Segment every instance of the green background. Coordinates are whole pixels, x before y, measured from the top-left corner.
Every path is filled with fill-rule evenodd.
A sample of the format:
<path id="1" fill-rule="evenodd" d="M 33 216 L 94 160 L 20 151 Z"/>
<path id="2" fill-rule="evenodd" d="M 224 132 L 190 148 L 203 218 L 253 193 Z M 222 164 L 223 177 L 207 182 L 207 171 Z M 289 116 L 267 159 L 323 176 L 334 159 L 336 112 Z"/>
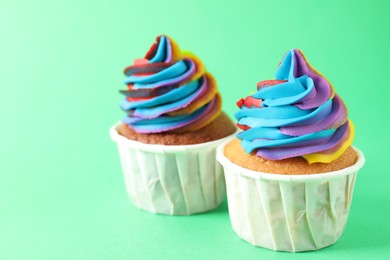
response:
<path id="1" fill-rule="evenodd" d="M 389 54 L 390 5 L 382 1 L 191 1 L 52 1 L 0 1 L 0 255 L 0 259 L 251 259 L 295 258 L 304 259 L 382 259 L 390 256 L 390 174 L 388 162 L 389 95 Z M 315 252 L 294 254 L 275 252 L 252 246 L 238 238 L 231 229 L 226 204 L 211 213 L 187 217 L 156 216 L 134 208 L 127 198 L 115 144 L 108 137 L 108 128 L 124 115 L 119 108 L 120 95 L 117 91 L 124 87 L 122 69 L 138 57 L 142 57 L 157 36 L 164 32 L 176 40 L 182 48 L 190 50 L 199 56 L 217 79 L 224 101 L 223 108 L 231 116 L 236 109 L 235 101 L 254 90 L 258 81 L 272 78 L 282 55 L 291 48 L 301 48 L 313 65 L 331 80 L 337 92 L 343 97 L 356 128 L 355 145 L 364 151 L 367 161 L 357 180 L 349 221 L 343 236 L 334 246 Z"/>

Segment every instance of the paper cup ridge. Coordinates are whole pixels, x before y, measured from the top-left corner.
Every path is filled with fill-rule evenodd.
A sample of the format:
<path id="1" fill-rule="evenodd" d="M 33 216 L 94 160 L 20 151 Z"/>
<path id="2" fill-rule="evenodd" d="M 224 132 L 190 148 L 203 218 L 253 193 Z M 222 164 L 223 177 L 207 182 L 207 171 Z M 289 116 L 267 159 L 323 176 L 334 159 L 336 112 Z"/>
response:
<path id="1" fill-rule="evenodd" d="M 294 252 L 316 250 L 334 244 L 342 234 L 346 224 L 351 203 L 353 190 L 357 172 L 363 165 L 365 160 L 363 155 L 358 149 L 354 148 L 358 155 L 358 161 L 352 166 L 338 171 L 320 174 L 300 175 L 284 175 L 255 172 L 232 163 L 223 153 L 225 143 L 218 148 L 217 159 L 224 167 L 227 190 L 229 213 L 232 227 L 238 236 L 254 245 L 278 251 Z"/>
<path id="2" fill-rule="evenodd" d="M 216 160 L 216 148 L 222 143 L 232 136 L 230 136 L 214 141 L 200 144 L 188 145 L 160 145 L 146 144 L 139 142 L 130 140 L 118 134 L 119 122 L 110 129 L 111 138 L 117 143 L 119 154 L 127 191 L 130 198 L 135 206 L 142 209 L 153 213 L 173 215 L 189 215 L 208 211 L 216 208 L 222 203 L 226 196 L 226 192 L 225 181 L 222 167 Z"/>

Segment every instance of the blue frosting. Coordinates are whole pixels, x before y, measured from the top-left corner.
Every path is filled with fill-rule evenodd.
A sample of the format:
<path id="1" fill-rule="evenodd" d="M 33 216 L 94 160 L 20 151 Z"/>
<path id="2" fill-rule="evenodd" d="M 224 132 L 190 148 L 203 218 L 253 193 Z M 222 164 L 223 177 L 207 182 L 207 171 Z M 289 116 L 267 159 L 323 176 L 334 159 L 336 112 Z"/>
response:
<path id="1" fill-rule="evenodd" d="M 157 43 L 154 44 L 145 57 L 125 71 L 126 78 L 124 82 L 132 93 L 154 93 L 122 98 L 120 106 L 128 115 L 121 121 L 139 133 L 157 133 L 175 130 L 189 131 L 198 129 L 209 123 L 220 111 L 220 100 L 216 93 L 212 92 L 216 89 L 212 76 L 205 73 L 203 64 L 193 54 L 181 52 L 176 43 L 171 39 L 163 35 L 157 38 Z M 144 67 L 144 73 L 141 72 Z"/>
<path id="2" fill-rule="evenodd" d="M 345 136 L 349 134 L 346 110 L 340 98 L 334 95 L 330 83 L 308 64 L 299 50 L 291 50 L 284 57 L 276 73 L 274 85 L 261 84 L 258 91 L 250 96 L 260 102 L 261 106 L 247 107 L 244 102 L 235 116 L 239 125 L 245 126 L 245 130 L 237 135 L 245 151 L 249 153 L 257 150 L 258 155 L 272 160 L 276 160 L 325 151 L 319 149 L 333 149 Z"/>

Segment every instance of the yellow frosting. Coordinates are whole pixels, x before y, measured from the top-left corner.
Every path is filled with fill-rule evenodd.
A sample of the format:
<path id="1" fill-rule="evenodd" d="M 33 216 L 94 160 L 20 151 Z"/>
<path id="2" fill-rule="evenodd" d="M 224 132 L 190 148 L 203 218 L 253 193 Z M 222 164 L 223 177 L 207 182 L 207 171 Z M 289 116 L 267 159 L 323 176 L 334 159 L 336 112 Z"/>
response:
<path id="1" fill-rule="evenodd" d="M 331 154 L 317 153 L 309 154 L 301 156 L 310 164 L 313 163 L 329 163 L 335 160 L 341 156 L 352 143 L 354 138 L 354 126 L 351 120 L 348 120 L 350 129 L 349 128 L 350 133 L 348 138 L 342 145 L 338 150 Z"/>

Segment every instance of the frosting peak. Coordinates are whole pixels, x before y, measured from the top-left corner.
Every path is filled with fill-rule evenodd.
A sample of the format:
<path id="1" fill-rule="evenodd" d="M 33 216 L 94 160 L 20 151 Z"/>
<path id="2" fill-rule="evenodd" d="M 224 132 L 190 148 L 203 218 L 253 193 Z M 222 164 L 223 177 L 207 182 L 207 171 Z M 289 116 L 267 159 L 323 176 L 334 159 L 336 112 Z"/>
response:
<path id="1" fill-rule="evenodd" d="M 255 151 L 257 155 L 271 160 L 279 160 L 294 157 L 301 156 L 310 163 L 319 162 L 328 163 L 338 158 L 352 143 L 354 132 L 352 121 L 348 120 L 346 107 L 340 97 L 336 94 L 330 82 L 321 74 L 310 65 L 300 50 L 294 49 L 286 54 L 280 63 L 274 80 L 268 80 L 257 83 L 257 92 L 250 96 L 237 102 L 240 109 L 235 115 L 238 121 L 238 125 L 243 131 L 236 136 L 242 140 L 241 144 L 248 153 Z"/>
<path id="2" fill-rule="evenodd" d="M 217 85 L 212 75 L 206 71 L 202 62 L 193 54 L 187 51 L 181 51 L 175 41 L 164 35 L 157 37 L 155 42 L 146 54 L 144 58 L 135 60 L 133 65 L 126 67 L 124 71 L 126 78 L 124 82 L 129 90 L 119 91 L 126 96 L 121 103 L 121 108 L 128 114 L 122 121 L 138 133 L 157 133 L 171 131 L 179 132 L 190 131 L 195 131 L 205 126 L 214 120 L 219 114 L 221 110 L 221 99 L 217 89 Z"/>

